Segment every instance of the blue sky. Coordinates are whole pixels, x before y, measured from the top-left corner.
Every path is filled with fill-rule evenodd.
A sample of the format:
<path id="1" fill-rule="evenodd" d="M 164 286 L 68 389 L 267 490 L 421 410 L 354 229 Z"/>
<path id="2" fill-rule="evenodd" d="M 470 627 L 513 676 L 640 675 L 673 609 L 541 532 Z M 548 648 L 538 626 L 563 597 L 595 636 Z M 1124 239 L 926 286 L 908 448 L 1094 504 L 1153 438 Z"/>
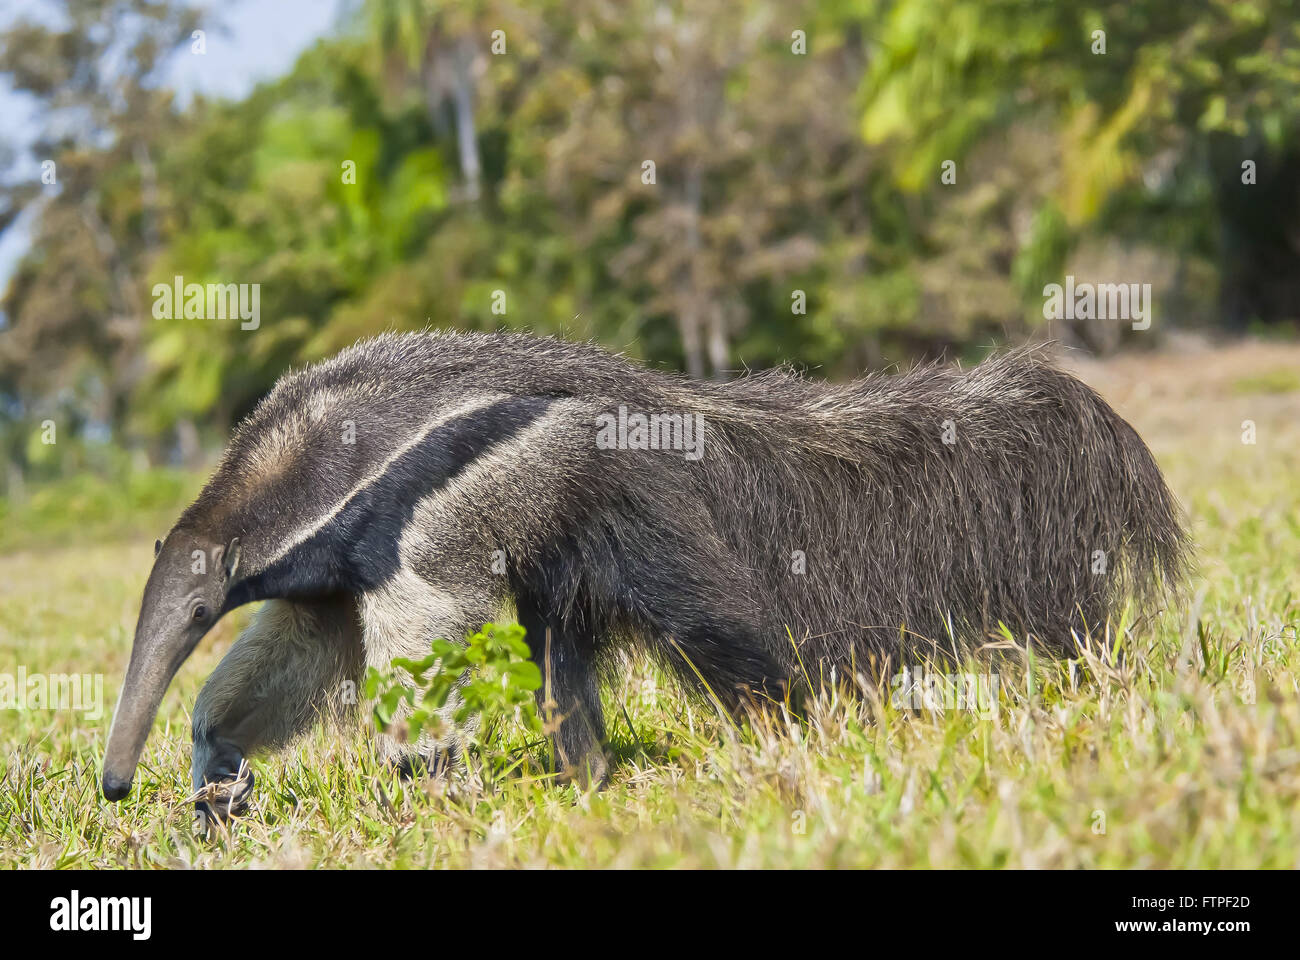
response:
<path id="1" fill-rule="evenodd" d="M 184 52 L 173 58 L 166 80 L 185 100 L 195 92 L 235 99 L 242 98 L 259 82 L 286 72 L 306 46 L 336 25 L 349 0 L 213 0 L 204 5 L 220 11 L 224 30 L 208 30 L 205 55 L 199 56 Z M 31 142 L 36 119 L 28 101 L 14 94 L 5 77 L 0 76 L 0 138 L 21 148 Z M 4 289 L 27 244 L 26 223 L 22 218 L 0 237 L 0 290 Z M 0 16 L 0 28 L 20 18 L 41 20 L 47 16 L 43 0 L 5 0 Z M 20 174 L 37 166 L 36 158 L 21 155 L 14 167 Z"/>

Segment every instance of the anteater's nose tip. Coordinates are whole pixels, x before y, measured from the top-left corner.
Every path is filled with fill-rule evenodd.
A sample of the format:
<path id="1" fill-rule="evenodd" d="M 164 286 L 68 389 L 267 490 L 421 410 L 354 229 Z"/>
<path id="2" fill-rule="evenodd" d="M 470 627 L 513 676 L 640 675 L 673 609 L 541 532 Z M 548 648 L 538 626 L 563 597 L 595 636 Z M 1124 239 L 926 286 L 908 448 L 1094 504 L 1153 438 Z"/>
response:
<path id="1" fill-rule="evenodd" d="M 111 801 L 118 801 L 126 797 L 131 787 L 131 778 L 122 779 L 106 771 L 103 778 L 102 786 L 104 797 Z"/>

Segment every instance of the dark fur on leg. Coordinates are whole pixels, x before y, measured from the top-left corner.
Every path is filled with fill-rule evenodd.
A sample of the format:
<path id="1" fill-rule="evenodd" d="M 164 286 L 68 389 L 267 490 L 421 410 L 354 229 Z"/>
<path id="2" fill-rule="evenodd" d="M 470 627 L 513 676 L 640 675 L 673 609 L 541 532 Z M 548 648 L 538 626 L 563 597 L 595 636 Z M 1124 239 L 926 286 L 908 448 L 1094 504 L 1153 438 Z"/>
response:
<path id="1" fill-rule="evenodd" d="M 520 587 L 517 598 L 518 620 L 524 628 L 532 656 L 543 676 L 543 685 L 537 692 L 539 712 L 552 740 L 557 773 L 584 786 L 603 784 L 609 771 L 605 751 L 605 728 L 597 675 L 598 653 L 590 619 L 579 610 L 560 611 L 527 587 Z"/>

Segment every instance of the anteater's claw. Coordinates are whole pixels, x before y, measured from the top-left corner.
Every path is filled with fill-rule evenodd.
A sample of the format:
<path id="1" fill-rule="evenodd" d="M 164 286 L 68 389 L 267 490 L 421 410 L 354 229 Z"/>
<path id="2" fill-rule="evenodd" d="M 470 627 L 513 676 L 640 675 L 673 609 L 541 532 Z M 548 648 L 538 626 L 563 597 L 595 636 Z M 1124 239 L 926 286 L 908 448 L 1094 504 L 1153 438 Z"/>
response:
<path id="1" fill-rule="evenodd" d="M 246 762 L 241 762 L 239 770 L 233 774 L 216 781 L 207 783 L 193 796 L 197 823 L 202 832 L 207 832 L 218 824 L 223 824 L 246 813 L 255 783 L 254 774 Z"/>

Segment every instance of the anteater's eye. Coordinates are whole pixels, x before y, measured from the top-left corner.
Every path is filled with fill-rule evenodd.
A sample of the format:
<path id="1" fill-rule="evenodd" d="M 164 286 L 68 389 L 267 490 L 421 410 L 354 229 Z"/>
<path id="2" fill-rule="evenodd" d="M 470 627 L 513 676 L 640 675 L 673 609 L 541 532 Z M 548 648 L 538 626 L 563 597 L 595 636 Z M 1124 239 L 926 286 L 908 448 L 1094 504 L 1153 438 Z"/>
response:
<path id="1" fill-rule="evenodd" d="M 195 621 L 200 621 L 206 618 L 206 608 L 203 604 L 199 604 L 194 608 L 192 616 Z"/>

